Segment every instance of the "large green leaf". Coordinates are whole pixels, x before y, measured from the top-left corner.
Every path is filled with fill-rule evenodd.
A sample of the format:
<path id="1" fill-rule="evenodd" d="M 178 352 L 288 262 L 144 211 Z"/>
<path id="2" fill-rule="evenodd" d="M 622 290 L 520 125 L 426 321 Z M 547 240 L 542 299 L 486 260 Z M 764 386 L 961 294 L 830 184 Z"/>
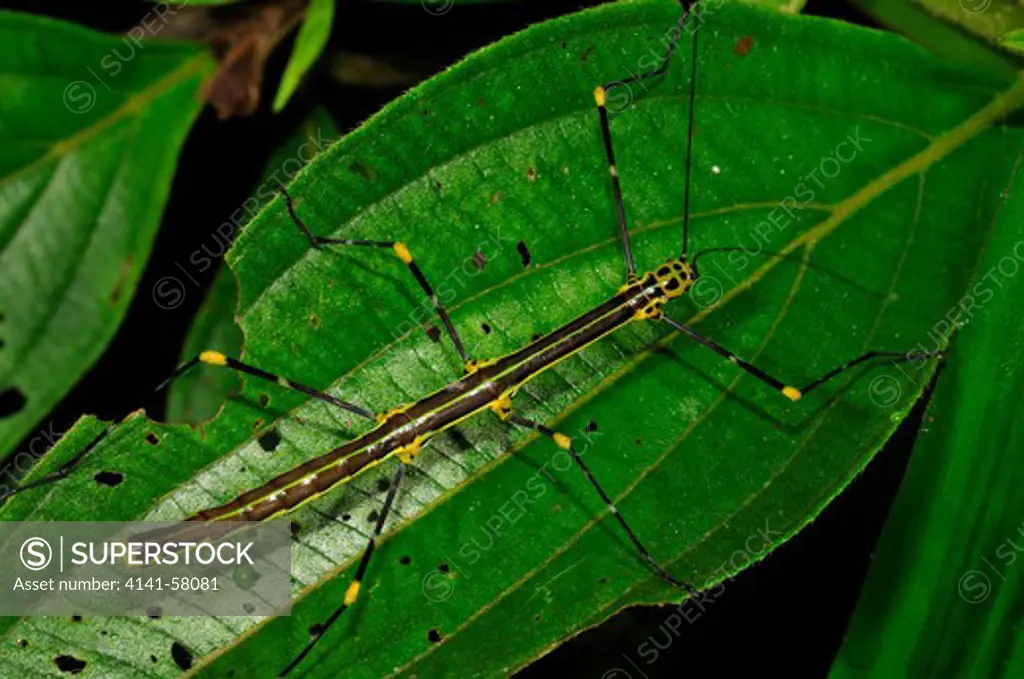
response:
<path id="1" fill-rule="evenodd" d="M 1024 377 L 1024 331 L 1018 318 L 1024 295 L 1018 276 L 1024 256 L 1024 178 L 1019 167 L 1005 187 L 1006 202 L 999 214 L 981 265 L 958 310 L 963 326 L 932 401 L 906 477 L 884 531 L 851 627 L 830 676 L 834 679 L 878 677 L 1008 678 L 1024 676 L 1024 632 L 1019 623 L 1024 597 L 1018 562 L 1024 545 L 1024 441 L 1019 403 Z"/>
<path id="2" fill-rule="evenodd" d="M 694 298 L 671 311 L 766 368 L 799 384 L 868 348 L 934 347 L 931 327 L 961 297 L 1013 165 L 1019 133 L 989 125 L 1024 101 L 1024 86 L 951 69 L 903 39 L 836 23 L 728 5 L 707 16 L 701 44 L 693 182 L 693 249 L 730 244 L 793 252 L 844 277 L 765 257 L 707 259 Z M 614 4 L 537 26 L 482 52 L 416 88 L 313 162 L 291 186 L 302 216 L 318 233 L 406 240 L 443 296 L 474 357 L 496 356 L 551 330 L 613 293 L 625 276 L 591 92 L 595 84 L 641 69 L 679 15 L 677 2 Z M 683 578 L 709 586 L 748 564 L 804 525 L 863 468 L 910 408 L 932 371 L 864 370 L 792 405 L 700 347 L 646 323 L 625 330 L 535 379 L 517 397 L 517 409 L 574 435 L 591 467 L 659 561 Z M 644 566 L 590 487 L 549 442 L 512 430 L 487 413 L 460 425 L 461 436 L 441 436 L 419 457 L 368 575 L 365 597 L 305 662 L 302 676 L 503 675 L 627 605 L 681 599 Z M 453 348 L 409 322 L 430 315 L 414 282 L 387 252 L 316 253 L 297 232 L 278 201 L 252 222 L 231 251 L 247 360 L 379 411 L 415 399 L 461 374 Z M 13 498 L 0 514 L 5 519 L 176 517 L 213 505 L 346 439 L 366 425 L 274 387 L 246 380 L 243 390 L 202 433 L 132 417 L 63 482 Z M 45 670 L 56 652 L 77 656 L 99 671 L 116 668 L 175 675 L 169 647 L 176 639 L 196 655 L 195 675 L 273 676 L 308 639 L 308 630 L 339 602 L 381 496 L 386 464 L 295 514 L 294 574 L 302 591 L 292 616 L 269 620 L 27 619 L 8 622 L 0 655 L 28 677 Z M 685 44 L 665 81 L 637 94 L 612 122 L 637 258 L 646 268 L 678 253 L 688 92 Z M 90 419 L 75 429 L 36 472 L 59 465 L 101 427 Z M 769 219 L 786 220 L 778 202 L 792 196 L 793 223 L 775 228 Z M 99 471 L 119 471 L 125 480 L 112 488 L 94 480 Z"/>
<path id="3" fill-rule="evenodd" d="M 169 189 L 180 147 L 201 105 L 198 94 L 203 76 L 213 69 L 212 59 L 196 46 L 151 41 L 141 47 L 124 38 L 100 34 L 63 22 L 15 13 L 0 13 L 0 236 L 0 390 L 13 402 L 21 394 L 25 407 L 0 421 L 0 459 L 44 416 L 100 355 L 123 317 L 147 259 Z"/>

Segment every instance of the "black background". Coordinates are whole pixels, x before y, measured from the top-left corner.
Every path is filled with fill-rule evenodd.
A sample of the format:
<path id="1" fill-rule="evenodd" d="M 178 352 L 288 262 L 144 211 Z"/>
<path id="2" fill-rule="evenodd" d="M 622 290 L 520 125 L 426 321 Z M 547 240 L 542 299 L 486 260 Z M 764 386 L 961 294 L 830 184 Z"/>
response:
<path id="1" fill-rule="evenodd" d="M 551 675 L 602 678 L 755 676 L 824 677 L 840 646 L 870 562 L 873 549 L 905 469 L 922 411 L 921 405 L 864 474 L 809 527 L 762 562 L 725 585 L 725 592 L 692 622 L 683 622 L 676 635 L 665 624 L 671 608 L 632 609 L 572 640 L 519 674 L 524 679 Z M 188 287 L 184 304 L 166 311 L 153 303 L 150 293 L 157 279 L 175 273 L 174 262 L 186 259 L 249 196 L 271 154 L 318 103 L 325 103 L 343 131 L 352 128 L 401 91 L 341 87 L 321 73 L 309 78 L 283 113 L 273 116 L 269 106 L 291 47 L 291 38 L 278 46 L 268 65 L 259 112 L 252 117 L 219 122 L 211 110 L 205 110 L 187 139 L 153 253 L 124 323 L 104 355 L 47 419 L 56 431 L 66 430 L 82 412 L 116 419 L 147 402 L 145 395 L 174 368 L 192 316 L 202 301 L 202 289 Z M 537 21 L 593 5 L 597 1 L 535 0 L 472 6 L 458 3 L 442 18 L 430 16 L 416 3 L 407 5 L 339 0 L 332 41 L 350 50 L 377 55 L 405 55 L 427 63 L 451 63 L 468 52 Z M 52 16 L 110 32 L 125 32 L 153 6 L 149 3 L 111 0 L 5 0 L 3 7 Z M 841 3 L 811 0 L 806 12 L 871 25 L 870 20 Z M 638 653 L 638 645 L 650 639 L 665 649 L 651 666 Z M 203 287 L 211 282 L 215 267 L 203 273 L 191 272 Z M 148 413 L 160 419 L 162 403 L 147 403 Z M 623 656 L 640 666 L 640 673 Z"/>

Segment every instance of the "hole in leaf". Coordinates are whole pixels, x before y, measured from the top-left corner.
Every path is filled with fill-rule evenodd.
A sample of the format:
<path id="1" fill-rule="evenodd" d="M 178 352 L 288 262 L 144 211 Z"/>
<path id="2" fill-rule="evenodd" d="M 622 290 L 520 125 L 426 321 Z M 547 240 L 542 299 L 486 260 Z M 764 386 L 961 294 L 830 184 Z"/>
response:
<path id="1" fill-rule="evenodd" d="M 446 573 L 446 574 L 450 572 L 450 568 L 449 564 L 442 562 L 438 567 L 439 572 Z"/>
<path id="2" fill-rule="evenodd" d="M 527 267 L 531 264 L 532 258 L 527 246 L 524 241 L 520 240 L 517 244 L 516 249 L 520 255 L 523 267 Z"/>
<path id="3" fill-rule="evenodd" d="M 157 659 L 156 655 L 151 654 L 150 657 L 150 659 L 151 663 L 155 663 L 154 664 L 158 662 L 158 657 Z"/>
<path id="4" fill-rule="evenodd" d="M 383 493 L 387 491 L 390 487 L 390 480 L 386 478 L 379 478 L 376 484 L 377 492 Z"/>
<path id="5" fill-rule="evenodd" d="M 367 517 L 367 521 L 370 523 L 375 523 L 378 519 L 379 515 L 377 511 L 373 509 Z"/>
<path id="6" fill-rule="evenodd" d="M 71 617 L 71 621 L 75 623 L 81 622 L 83 620 L 82 616 L 78 615 L 72 615 Z"/>
<path id="7" fill-rule="evenodd" d="M 490 334 L 492 330 L 488 323 L 482 323 L 481 326 L 482 331 L 486 334 Z"/>
<path id="8" fill-rule="evenodd" d="M 115 487 L 121 484 L 124 479 L 123 474 L 118 472 L 106 471 L 102 471 L 94 475 L 94 480 L 103 485 L 110 487 Z"/>
<path id="9" fill-rule="evenodd" d="M 411 563 L 411 559 L 412 558 L 407 555 L 403 555 L 405 556 L 400 557 L 399 562 L 402 565 L 408 565 Z"/>
<path id="10" fill-rule="evenodd" d="M 440 329 L 435 326 L 431 325 L 425 328 L 425 332 L 431 340 L 435 342 L 439 342 L 441 337 L 441 333 Z"/>
<path id="11" fill-rule="evenodd" d="M 281 441 L 280 435 L 273 430 L 269 430 L 263 434 L 258 439 L 258 443 L 265 452 L 273 452 L 277 448 Z"/>
<path id="12" fill-rule="evenodd" d="M 16 414 L 25 407 L 27 400 L 23 392 L 19 388 L 12 387 L 0 392 L 0 418 L 10 416 Z"/>
<path id="13" fill-rule="evenodd" d="M 17 639 L 16 644 L 18 647 L 23 648 L 27 647 L 29 643 L 27 639 L 22 638 L 18 638 L 20 639 Z"/>
<path id="14" fill-rule="evenodd" d="M 146 442 L 150 445 L 154 445 L 154 446 L 159 444 L 159 438 L 152 432 L 148 432 L 145 438 Z"/>
<path id="15" fill-rule="evenodd" d="M 82 672 L 85 668 L 87 663 L 70 655 L 59 655 L 53 659 L 57 667 L 61 672 L 74 675 Z"/>
<path id="16" fill-rule="evenodd" d="M 598 426 L 596 422 L 590 419 L 585 427 L 585 431 L 589 432 L 593 432 L 598 430 Z"/>
<path id="17" fill-rule="evenodd" d="M 347 522 L 351 520 L 351 515 L 349 514 L 343 514 L 342 519 L 342 521 Z"/>
<path id="18" fill-rule="evenodd" d="M 441 635 L 438 630 L 434 629 L 428 630 L 428 640 L 433 643 L 437 643 L 441 641 Z"/>
<path id="19" fill-rule="evenodd" d="M 179 668 L 183 670 L 189 670 L 193 663 L 193 655 L 186 647 L 176 640 L 171 646 L 171 655 L 172 659 Z"/>

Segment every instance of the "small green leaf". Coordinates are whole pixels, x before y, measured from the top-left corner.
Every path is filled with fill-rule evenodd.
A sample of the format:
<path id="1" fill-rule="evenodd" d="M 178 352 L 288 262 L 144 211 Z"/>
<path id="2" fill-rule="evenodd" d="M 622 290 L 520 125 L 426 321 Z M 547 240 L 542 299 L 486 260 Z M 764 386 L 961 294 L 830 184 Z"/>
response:
<path id="1" fill-rule="evenodd" d="M 988 70 L 997 74 L 1012 78 L 1019 66 L 1017 60 L 993 47 L 991 43 L 937 17 L 911 0 L 852 0 L 854 4 L 881 24 L 914 40 L 940 57 L 975 68 Z"/>
<path id="2" fill-rule="evenodd" d="M 242 334 L 235 322 L 234 315 L 237 302 L 237 283 L 231 271 L 224 266 L 215 278 L 185 340 L 181 356 L 182 362 L 194 358 L 201 350 L 214 349 L 229 355 L 238 355 L 242 348 Z M 214 416 L 228 396 L 239 391 L 240 381 L 237 374 L 215 367 L 201 364 L 172 383 L 168 390 L 167 421 L 197 424 Z M 278 181 L 287 182 L 297 173 L 299 168 L 314 157 L 313 149 L 318 149 L 338 136 L 339 132 L 332 118 L 324 109 L 318 108 L 296 131 L 294 135 L 276 152 L 264 170 L 253 196 L 259 200 L 274 195 L 262 189 L 276 186 Z"/>
<path id="3" fill-rule="evenodd" d="M 317 60 L 328 42 L 333 20 L 335 0 L 309 0 L 305 18 L 297 36 L 292 53 L 287 65 L 273 103 L 273 110 L 277 112 L 283 109 L 305 75 Z"/>
<path id="4" fill-rule="evenodd" d="M 204 76 L 213 70 L 213 60 L 197 46 L 154 41 L 140 48 L 126 38 L 101 34 L 73 25 L 35 16 L 3 12 L 0 19 L 0 244 L 0 393 L 24 396 L 24 408 L 0 420 L 0 458 L 8 454 L 16 442 L 32 430 L 102 352 L 123 318 L 147 259 L 175 169 L 179 149 L 201 105 L 198 94 Z"/>
<path id="5" fill-rule="evenodd" d="M 1004 48 L 1017 54 L 1024 55 L 1024 29 L 1018 29 L 1009 32 L 1000 37 L 998 43 Z"/>
<path id="6" fill-rule="evenodd" d="M 1024 262 L 1024 174 L 1019 168 L 1003 188 L 1006 198 L 974 281 L 954 310 L 964 326 L 957 337 L 926 416 L 907 474 L 880 540 L 854 619 L 830 675 L 831 679 L 862 679 L 885 677 L 963 679 L 1024 677 L 1024 628 L 1019 623 L 1024 600 L 1021 572 L 1024 543 L 1024 427 L 1020 414 L 1021 389 L 1024 384 L 1024 327 L 1019 320 L 1024 294 L 1018 275 Z"/>
<path id="7" fill-rule="evenodd" d="M 981 37 L 988 41 L 994 42 L 1001 36 L 1012 30 L 1024 27 L 1024 7 L 1016 0 L 915 0 L 924 10 L 949 23 L 963 28 L 973 34 Z"/>

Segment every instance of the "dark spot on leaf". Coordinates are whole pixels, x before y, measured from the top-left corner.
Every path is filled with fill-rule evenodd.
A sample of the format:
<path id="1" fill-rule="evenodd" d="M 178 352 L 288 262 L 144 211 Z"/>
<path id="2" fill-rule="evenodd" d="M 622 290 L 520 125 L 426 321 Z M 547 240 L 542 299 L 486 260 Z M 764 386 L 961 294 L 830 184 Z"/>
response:
<path id="1" fill-rule="evenodd" d="M 81 673 L 85 668 L 87 663 L 72 656 L 68 655 L 60 655 L 53 659 L 57 667 L 62 672 L 67 673 L 72 675 Z"/>
<path id="2" fill-rule="evenodd" d="M 23 648 L 27 647 L 29 643 L 27 639 L 22 638 L 18 638 L 20 639 L 17 639 L 16 644 L 18 647 Z"/>
<path id="3" fill-rule="evenodd" d="M 634 445 L 636 446 L 640 446 L 641 444 L 641 439 L 637 439 L 634 441 Z"/>
<path id="4" fill-rule="evenodd" d="M 411 557 L 410 557 L 406 555 L 401 557 L 400 556 L 399 563 L 402 565 L 409 565 L 411 562 Z"/>
<path id="5" fill-rule="evenodd" d="M 734 56 L 744 57 L 749 54 L 754 45 L 754 39 L 750 36 L 746 36 L 738 40 L 733 49 Z"/>
<path id="6" fill-rule="evenodd" d="M 495 191 L 492 195 L 489 201 L 490 205 L 496 204 L 501 198 L 501 191 Z"/>
<path id="7" fill-rule="evenodd" d="M 598 584 L 604 584 L 607 582 L 607 578 L 603 578 L 603 577 L 598 580 Z"/>
<path id="8" fill-rule="evenodd" d="M 450 568 L 449 564 L 443 562 L 438 566 L 438 570 L 443 573 L 448 573 L 450 572 Z"/>
<path id="9" fill-rule="evenodd" d="M 562 49 L 566 49 L 567 47 L 567 42 L 566 40 L 562 40 L 561 45 Z"/>
<path id="10" fill-rule="evenodd" d="M 100 630 L 100 635 L 102 636 L 106 636 L 109 634 L 108 630 L 104 629 Z"/>
<path id="11" fill-rule="evenodd" d="M 15 414 L 20 411 L 25 407 L 27 400 L 23 392 L 16 387 L 12 387 L 0 392 L 0 417 L 7 417 Z"/>
<path id="12" fill-rule="evenodd" d="M 290 532 L 292 536 L 297 536 L 301 531 L 301 524 L 297 521 L 291 521 L 289 525 Z"/>
<path id="13" fill-rule="evenodd" d="M 342 521 L 347 522 L 351 520 L 351 515 L 349 514 L 344 514 L 342 517 Z"/>
<path id="14" fill-rule="evenodd" d="M 379 516 L 378 512 L 374 509 L 367 517 L 367 521 L 370 523 L 374 523 L 378 520 Z"/>
<path id="15" fill-rule="evenodd" d="M 529 181 L 535 181 L 537 177 L 537 172 L 535 168 L 529 167 L 527 170 L 527 177 Z"/>
<path id="16" fill-rule="evenodd" d="M 360 160 L 355 160 L 350 164 L 349 169 L 352 172 L 367 181 L 373 181 L 376 176 L 376 171 L 371 166 Z"/>
<path id="17" fill-rule="evenodd" d="M 594 49 L 594 45 L 590 45 L 582 54 L 581 52 L 580 58 L 581 62 L 586 62 L 590 55 Z"/>
<path id="18" fill-rule="evenodd" d="M 523 267 L 527 267 L 531 264 L 532 258 L 527 246 L 524 241 L 520 240 L 517 244 L 516 248 L 520 255 Z"/>
<path id="19" fill-rule="evenodd" d="M 124 291 L 124 284 L 132 270 L 132 256 L 128 255 L 124 261 L 122 262 L 118 278 L 112 291 L 109 300 L 112 305 L 116 305 L 120 300 Z"/>
<path id="20" fill-rule="evenodd" d="M 390 487 L 390 480 L 386 478 L 379 478 L 376 484 L 377 492 L 383 493 L 387 491 Z"/>
<path id="21" fill-rule="evenodd" d="M 159 444 L 159 438 L 152 432 L 148 432 L 145 438 L 146 442 L 150 445 L 154 445 L 154 446 Z"/>
<path id="22" fill-rule="evenodd" d="M 598 430 L 598 426 L 596 422 L 592 420 L 586 424 L 585 431 L 589 432 L 593 432 Z"/>
<path id="23" fill-rule="evenodd" d="M 151 654 L 150 657 L 150 661 L 155 664 L 156 663 L 158 662 L 158 658 L 155 655 Z"/>
<path id="24" fill-rule="evenodd" d="M 258 442 L 261 448 L 266 452 L 273 452 L 279 445 L 281 441 L 280 435 L 275 430 L 269 430 L 263 434 L 258 438 Z"/>
<path id="25" fill-rule="evenodd" d="M 311 314 L 308 318 L 309 325 L 313 328 L 319 327 L 320 322 L 319 317 L 315 314 Z"/>
<path id="26" fill-rule="evenodd" d="M 118 472 L 106 471 L 96 473 L 93 479 L 97 482 L 108 487 L 115 487 L 123 482 L 124 478 L 122 474 Z"/>
<path id="27" fill-rule="evenodd" d="M 440 342 L 441 332 L 438 327 L 431 325 L 425 328 L 425 332 L 431 340 L 435 342 Z"/>
<path id="28" fill-rule="evenodd" d="M 433 187 L 436 193 L 440 194 L 442 191 L 443 187 L 442 183 L 438 180 L 434 180 L 434 182 Z"/>
<path id="29" fill-rule="evenodd" d="M 265 407 L 269 405 L 270 401 L 269 396 L 265 394 L 261 394 L 258 398 L 258 402 L 261 407 Z"/>
<path id="30" fill-rule="evenodd" d="M 72 615 L 71 618 L 72 622 L 77 623 L 82 621 L 83 620 L 82 616 L 78 615 Z"/>
<path id="31" fill-rule="evenodd" d="M 486 323 L 482 323 L 481 326 L 482 331 L 486 334 L 490 334 L 492 330 L 490 326 Z"/>
<path id="32" fill-rule="evenodd" d="M 536 620 L 534 621 L 540 622 L 541 620 L 541 616 L 540 614 L 536 614 L 534 618 Z"/>
<path id="33" fill-rule="evenodd" d="M 441 641 L 441 636 L 438 630 L 434 629 L 428 630 L 428 640 L 433 643 L 437 643 Z"/>
<path id="34" fill-rule="evenodd" d="M 176 641 L 171 644 L 171 655 L 172 659 L 179 668 L 183 670 L 189 670 L 193 663 L 193 657 L 191 652 L 183 645 L 180 642 Z"/>
<path id="35" fill-rule="evenodd" d="M 430 114 L 430 110 L 426 108 L 425 108 L 421 110 L 421 115 L 424 117 L 428 117 Z"/>
<path id="36" fill-rule="evenodd" d="M 473 256 L 472 260 L 474 267 L 478 270 L 483 270 L 486 266 L 488 262 L 487 258 L 482 252 L 476 251 Z"/>
<path id="37" fill-rule="evenodd" d="M 153 606 L 148 608 L 146 614 L 149 618 L 154 619 L 160 619 L 162 616 L 162 609 L 157 606 Z"/>
<path id="38" fill-rule="evenodd" d="M 309 635 L 313 637 L 317 637 L 321 635 L 324 631 L 324 625 L 319 622 L 309 626 L 308 631 Z"/>

